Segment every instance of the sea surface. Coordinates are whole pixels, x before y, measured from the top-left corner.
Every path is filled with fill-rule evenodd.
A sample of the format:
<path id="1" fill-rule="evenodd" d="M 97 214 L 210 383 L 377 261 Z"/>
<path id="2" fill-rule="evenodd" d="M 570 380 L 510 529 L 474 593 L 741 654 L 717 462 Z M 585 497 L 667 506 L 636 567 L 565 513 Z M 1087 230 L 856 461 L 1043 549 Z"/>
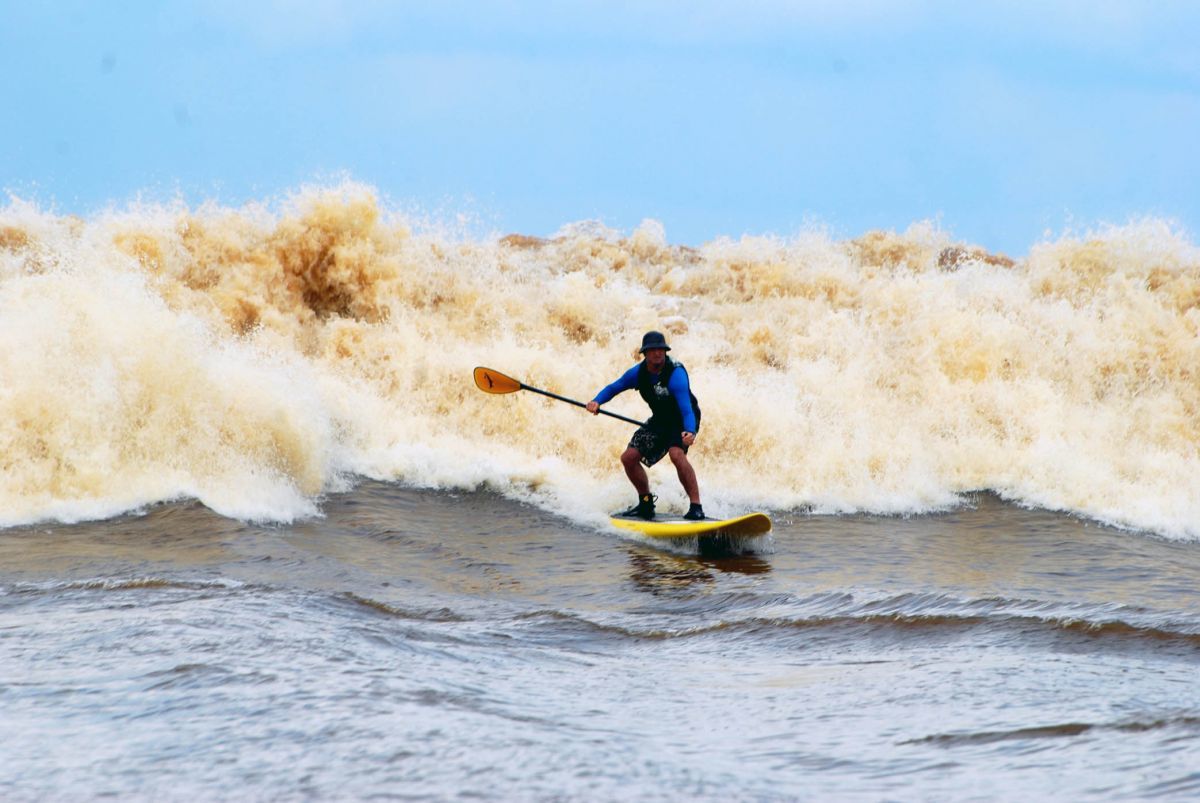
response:
<path id="1" fill-rule="evenodd" d="M 325 517 L 291 525 L 249 526 L 185 502 L 99 523 L 17 529 L 0 535 L 0 796 L 7 800 L 117 799 L 864 800 L 1194 799 L 1200 792 L 1200 551 L 1194 545 L 1131 535 L 1066 516 L 1022 509 L 982 494 L 954 512 L 912 517 L 781 515 L 774 534 L 743 554 L 684 554 L 584 526 L 493 494 L 417 491 L 393 484 L 369 482 L 326 501 Z"/>
<path id="2" fill-rule="evenodd" d="M 0 209 L 0 795 L 2 800 L 482 799 L 487 800 L 1180 800 L 1200 796 L 1200 252 L 1183 231 L 1154 219 L 1049 239 L 1012 258 L 960 241 L 929 223 L 839 241 L 823 230 L 674 246 L 654 220 L 627 234 L 581 221 L 548 238 L 472 234 L 415 222 L 380 202 L 370 187 L 350 184 L 303 189 L 281 202 L 240 207 L 132 204 L 80 219 L 13 198 Z M 631 365 L 644 330 L 663 330 L 705 410 L 692 458 L 710 516 L 765 510 L 776 523 L 771 536 L 734 542 L 653 543 L 610 528 L 606 515 L 634 501 L 617 459 L 631 428 L 535 394 L 484 395 L 470 372 L 480 364 L 567 398 L 585 400 Z M 668 464 L 650 470 L 660 509 L 682 510 L 686 501 Z M 641 418 L 645 405 L 628 393 L 607 408 Z"/>

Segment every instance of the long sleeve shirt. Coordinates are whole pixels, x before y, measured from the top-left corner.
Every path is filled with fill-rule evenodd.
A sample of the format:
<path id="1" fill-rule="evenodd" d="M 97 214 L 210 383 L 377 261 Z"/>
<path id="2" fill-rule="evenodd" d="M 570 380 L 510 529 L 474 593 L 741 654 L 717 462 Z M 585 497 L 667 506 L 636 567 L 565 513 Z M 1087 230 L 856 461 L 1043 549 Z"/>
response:
<path id="1" fill-rule="evenodd" d="M 683 366 L 676 363 L 666 386 L 679 406 L 683 423 L 683 431 L 696 432 L 696 423 L 695 414 L 691 403 L 689 379 Z M 638 373 L 641 367 L 639 363 L 625 372 L 616 380 L 604 388 L 593 399 L 600 404 L 606 403 L 620 393 L 629 390 L 635 390 L 638 386 Z"/>

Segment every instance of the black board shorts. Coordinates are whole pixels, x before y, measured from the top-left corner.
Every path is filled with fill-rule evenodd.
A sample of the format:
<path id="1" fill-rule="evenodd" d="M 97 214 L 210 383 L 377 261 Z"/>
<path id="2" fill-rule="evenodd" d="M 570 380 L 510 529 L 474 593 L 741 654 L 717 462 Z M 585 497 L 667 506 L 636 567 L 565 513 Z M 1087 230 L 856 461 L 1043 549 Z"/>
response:
<path id="1" fill-rule="evenodd" d="M 648 466 L 652 466 L 666 455 L 671 446 L 676 446 L 680 448 L 686 453 L 689 447 L 682 443 L 682 430 L 673 431 L 659 429 L 649 424 L 645 424 L 635 431 L 629 442 L 628 446 L 637 450 L 641 456 L 641 462 Z"/>

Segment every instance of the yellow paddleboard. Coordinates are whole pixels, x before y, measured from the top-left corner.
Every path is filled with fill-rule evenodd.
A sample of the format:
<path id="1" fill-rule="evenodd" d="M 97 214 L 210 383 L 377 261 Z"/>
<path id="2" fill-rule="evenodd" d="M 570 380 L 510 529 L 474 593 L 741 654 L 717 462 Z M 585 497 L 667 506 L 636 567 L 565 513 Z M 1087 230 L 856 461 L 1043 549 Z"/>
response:
<path id="1" fill-rule="evenodd" d="M 674 516 L 662 516 L 650 521 L 634 517 L 614 516 L 609 519 L 616 528 L 634 531 L 646 536 L 658 538 L 680 538 L 706 535 L 751 536 L 765 534 L 773 528 L 770 520 L 765 514 L 756 512 L 729 519 L 715 519 L 689 520 Z"/>

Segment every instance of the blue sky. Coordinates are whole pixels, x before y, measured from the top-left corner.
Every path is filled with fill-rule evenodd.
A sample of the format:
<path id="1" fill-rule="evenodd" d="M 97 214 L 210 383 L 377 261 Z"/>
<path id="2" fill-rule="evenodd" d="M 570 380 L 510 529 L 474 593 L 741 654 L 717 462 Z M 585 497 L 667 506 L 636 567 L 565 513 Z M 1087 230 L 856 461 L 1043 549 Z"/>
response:
<path id="1" fill-rule="evenodd" d="M 857 2 L 411 2 L 239 0 L 5 3 L 0 55 L 6 87 L 0 125 L 0 189 L 67 213 L 84 214 L 137 198 L 272 202 L 305 185 L 351 178 L 375 186 L 389 205 L 449 218 L 465 213 L 484 232 L 548 235 L 572 220 L 593 219 L 630 231 L 645 217 L 661 220 L 671 243 L 697 244 L 721 235 L 793 234 L 815 223 L 844 238 L 875 228 L 902 230 L 915 221 L 933 218 L 957 238 L 1019 256 L 1044 237 L 1148 215 L 1176 220 L 1194 238 L 1200 219 L 1200 3 L 1110 1 L 1042 3 Z"/>

